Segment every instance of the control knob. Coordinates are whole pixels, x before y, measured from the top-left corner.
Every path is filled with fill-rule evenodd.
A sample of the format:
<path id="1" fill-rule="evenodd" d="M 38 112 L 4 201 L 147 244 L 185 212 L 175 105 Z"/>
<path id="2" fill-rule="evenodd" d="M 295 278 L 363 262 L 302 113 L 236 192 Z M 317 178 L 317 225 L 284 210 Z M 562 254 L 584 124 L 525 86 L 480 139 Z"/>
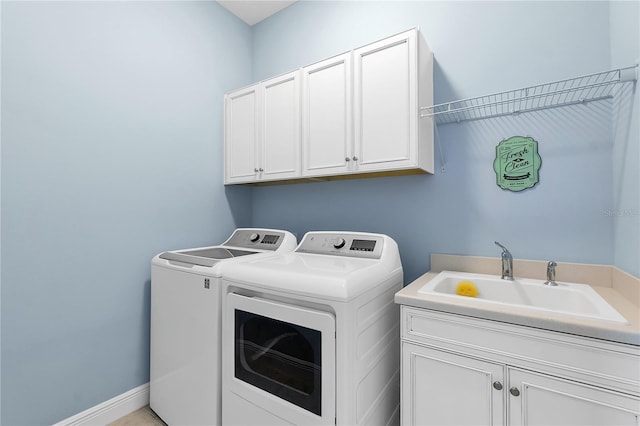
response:
<path id="1" fill-rule="evenodd" d="M 258 233 L 252 233 L 249 238 L 251 242 L 255 242 L 259 240 L 260 236 Z"/>
<path id="2" fill-rule="evenodd" d="M 333 248 L 339 249 L 345 246 L 346 242 L 343 238 L 337 238 L 333 245 L 335 247 Z"/>

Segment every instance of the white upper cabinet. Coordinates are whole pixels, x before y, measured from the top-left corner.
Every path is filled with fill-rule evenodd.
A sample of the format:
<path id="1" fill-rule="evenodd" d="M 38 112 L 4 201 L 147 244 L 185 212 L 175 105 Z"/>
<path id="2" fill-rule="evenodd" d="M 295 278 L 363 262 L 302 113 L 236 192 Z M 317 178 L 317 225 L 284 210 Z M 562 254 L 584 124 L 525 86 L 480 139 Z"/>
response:
<path id="1" fill-rule="evenodd" d="M 433 104 L 433 55 L 418 30 L 414 29 L 302 68 L 293 72 L 226 95 L 225 110 L 225 184 L 248 183 L 302 178 L 335 177 L 362 174 L 390 174 L 433 173 L 433 119 L 420 119 L 420 106 Z"/>
<path id="2" fill-rule="evenodd" d="M 225 95 L 225 184 L 258 182 L 300 177 L 300 71 L 295 71 Z"/>
<path id="3" fill-rule="evenodd" d="M 302 148 L 303 154 L 303 176 L 316 176 L 348 173 L 352 147 L 352 90 L 351 53 L 347 53 L 303 68 L 302 118 L 303 136 Z"/>
<path id="4" fill-rule="evenodd" d="M 431 52 L 417 30 L 412 30 L 357 49 L 353 52 L 354 64 L 354 158 L 359 172 L 367 172 L 388 170 L 417 169 L 433 174 L 433 128 L 432 119 L 420 120 L 420 104 L 428 105 L 433 102 L 432 77 L 433 60 Z"/>
<path id="5" fill-rule="evenodd" d="M 294 72 L 269 80 L 261 85 L 262 99 L 262 131 L 259 139 L 261 150 L 261 161 L 259 169 L 261 180 L 289 179 L 299 177 L 300 173 L 300 71 Z"/>
<path id="6" fill-rule="evenodd" d="M 258 151 L 258 97 L 259 91 L 257 85 L 227 94 L 225 100 L 225 184 L 252 182 L 257 179 Z"/>

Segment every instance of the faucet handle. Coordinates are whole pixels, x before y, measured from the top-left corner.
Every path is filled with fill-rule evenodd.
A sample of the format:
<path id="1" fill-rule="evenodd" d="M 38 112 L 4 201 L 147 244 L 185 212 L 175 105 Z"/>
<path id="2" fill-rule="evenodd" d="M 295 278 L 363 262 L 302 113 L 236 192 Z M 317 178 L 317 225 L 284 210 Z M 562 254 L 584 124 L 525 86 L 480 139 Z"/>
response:
<path id="1" fill-rule="evenodd" d="M 497 240 L 493 242 L 502 249 L 501 257 L 502 259 L 502 273 L 501 278 L 508 280 L 513 280 L 513 258 L 511 254 L 505 246 L 501 245 Z"/>
<path id="2" fill-rule="evenodd" d="M 556 276 L 555 271 L 557 264 L 555 261 L 549 261 L 547 265 L 547 281 L 543 284 L 551 286 L 557 286 L 555 279 Z"/>

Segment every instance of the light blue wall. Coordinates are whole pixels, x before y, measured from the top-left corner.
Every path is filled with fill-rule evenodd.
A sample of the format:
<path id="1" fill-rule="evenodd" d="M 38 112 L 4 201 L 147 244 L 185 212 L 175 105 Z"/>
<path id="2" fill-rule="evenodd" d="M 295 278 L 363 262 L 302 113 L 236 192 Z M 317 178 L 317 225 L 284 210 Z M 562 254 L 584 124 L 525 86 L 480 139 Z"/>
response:
<path id="1" fill-rule="evenodd" d="M 224 188 L 222 180 L 223 93 L 251 82 L 251 29 L 214 2 L 2 2 L 2 143 L 1 147 L 2 255 L 2 425 L 51 424 L 148 382 L 150 259 L 162 250 L 218 243 L 237 226 L 249 226 L 250 192 L 242 188 Z"/>
<path id="2" fill-rule="evenodd" d="M 616 109 L 619 113 L 614 118 L 613 184 L 614 210 L 610 213 L 614 223 L 615 263 L 618 267 L 640 276 L 640 109 L 640 97 L 636 88 L 635 93 L 630 90 L 623 91 L 617 98 Z M 625 67 L 640 61 L 640 1 L 615 1 L 610 3 L 611 55 L 612 67 Z"/>
<path id="3" fill-rule="evenodd" d="M 435 53 L 435 102 L 491 93 L 631 64 L 638 53 L 638 2 L 355 2 L 301 1 L 251 29 L 214 2 L 0 2 L 1 7 L 2 62 L 1 161 L 1 424 L 51 424 L 148 381 L 149 259 L 158 251 L 220 242 L 235 226 L 273 226 L 302 234 L 311 229 L 350 229 L 389 233 L 399 242 L 408 282 L 429 268 L 429 253 L 438 252 L 496 256 L 495 238 L 509 246 L 516 257 L 613 264 L 640 276 L 638 240 L 638 96 L 626 95 L 631 106 L 612 106 L 631 113 L 612 115 L 607 103 L 441 127 L 440 134 L 447 169 L 432 176 L 415 176 L 254 188 L 222 186 L 222 97 L 225 92 L 418 25 Z M 491 167 L 495 146 L 502 138 L 519 133 L 538 139 L 543 160 L 540 182 L 534 189 L 516 194 L 499 190 Z"/>
<path id="4" fill-rule="evenodd" d="M 612 264 L 618 259 L 621 267 L 639 276 L 637 214 L 618 219 L 607 213 L 626 205 L 629 194 L 638 196 L 637 161 L 624 160 L 625 167 L 635 170 L 613 178 L 613 134 L 622 130 L 612 122 L 611 103 L 603 102 L 526 114 L 520 116 L 440 126 L 439 131 L 447 171 L 430 176 L 412 176 L 266 187 L 253 189 L 253 225 L 284 227 L 301 235 L 311 229 L 349 229 L 387 233 L 399 242 L 407 283 L 429 269 L 431 252 L 495 256 L 500 254 L 492 242 L 499 239 L 518 258 Z M 469 2 L 395 1 L 363 2 L 300 1 L 253 28 L 254 80 L 263 79 L 413 27 L 419 27 L 435 56 L 435 103 L 514 89 L 607 70 L 611 67 L 609 2 L 525 2 Z M 513 135 L 529 135 L 538 141 L 542 162 L 539 184 L 519 194 L 497 188 L 492 165 L 498 142 Z M 630 221 L 629 225 L 618 224 L 619 239 L 615 240 L 614 222 Z M 627 18 L 624 25 L 637 27 L 639 21 Z M 624 185 L 624 195 L 614 200 L 614 193 Z M 638 149 L 637 133 L 628 141 Z M 632 65 L 636 58 L 626 56 L 626 65 Z"/>

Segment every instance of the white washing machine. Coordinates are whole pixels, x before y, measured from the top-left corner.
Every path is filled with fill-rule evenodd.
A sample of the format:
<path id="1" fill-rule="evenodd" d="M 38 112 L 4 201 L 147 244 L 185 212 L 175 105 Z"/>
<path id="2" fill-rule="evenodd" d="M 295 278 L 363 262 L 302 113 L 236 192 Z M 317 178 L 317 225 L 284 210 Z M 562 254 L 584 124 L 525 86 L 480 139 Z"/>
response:
<path id="1" fill-rule="evenodd" d="M 222 419 L 223 425 L 273 425 L 399 425 L 399 347 L 399 307 L 394 302 L 394 295 L 403 286 L 403 273 L 397 245 L 390 237 L 380 234 L 345 232 L 308 232 L 295 251 L 263 259 L 254 259 L 240 265 L 230 265 L 223 276 L 222 385 L 223 402 Z"/>
<path id="2" fill-rule="evenodd" d="M 220 294 L 221 278 L 226 266 L 242 263 L 252 259 L 264 258 L 296 249 L 296 237 L 287 231 L 265 229 L 239 228 L 222 245 L 166 252 L 157 255 L 152 259 L 151 272 L 150 398 L 150 406 L 168 425 L 219 425 L 221 421 L 220 406 L 221 400 L 220 357 L 221 309 Z"/>

